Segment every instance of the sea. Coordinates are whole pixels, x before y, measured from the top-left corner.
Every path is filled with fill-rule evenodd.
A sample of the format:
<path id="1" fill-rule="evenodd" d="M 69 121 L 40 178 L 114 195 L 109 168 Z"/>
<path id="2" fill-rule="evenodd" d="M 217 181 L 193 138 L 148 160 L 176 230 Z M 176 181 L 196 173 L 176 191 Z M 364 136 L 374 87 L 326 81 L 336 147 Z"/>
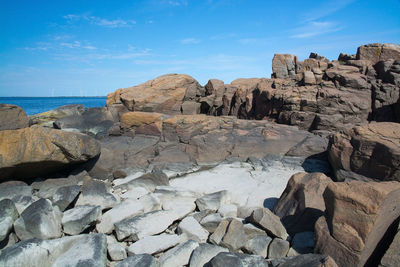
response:
<path id="1" fill-rule="evenodd" d="M 83 104 L 85 108 L 96 107 L 104 107 L 106 102 L 106 96 L 100 96 L 98 97 L 0 97 L 0 103 L 12 104 L 19 106 L 24 109 L 24 110 L 27 115 L 31 115 L 36 114 L 55 109 L 61 106 L 72 104 Z"/>

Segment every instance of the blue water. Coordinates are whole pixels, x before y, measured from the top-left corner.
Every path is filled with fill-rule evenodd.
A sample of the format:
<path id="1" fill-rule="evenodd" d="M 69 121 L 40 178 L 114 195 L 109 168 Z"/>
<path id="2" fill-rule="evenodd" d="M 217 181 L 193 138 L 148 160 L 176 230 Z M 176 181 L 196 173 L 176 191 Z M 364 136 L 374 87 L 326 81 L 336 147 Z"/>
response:
<path id="1" fill-rule="evenodd" d="M 44 112 L 50 110 L 55 109 L 61 106 L 71 104 L 84 104 L 85 108 L 94 107 L 105 107 L 106 97 L 0 97 L 0 103 L 12 104 L 19 106 L 23 108 L 27 115 L 31 115 Z"/>

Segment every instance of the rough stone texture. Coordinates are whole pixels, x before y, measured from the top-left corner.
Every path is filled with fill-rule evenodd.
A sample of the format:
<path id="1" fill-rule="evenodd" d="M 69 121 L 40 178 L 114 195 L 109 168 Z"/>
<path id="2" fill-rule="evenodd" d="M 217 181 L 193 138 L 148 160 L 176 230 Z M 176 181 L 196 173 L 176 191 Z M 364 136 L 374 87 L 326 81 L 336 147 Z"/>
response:
<path id="1" fill-rule="evenodd" d="M 221 252 L 228 252 L 228 249 L 218 246 L 205 243 L 206 244 L 200 244 L 193 252 L 190 258 L 189 265 L 189 266 L 194 267 L 202 267 L 207 263 L 214 257 L 220 253 Z"/>
<path id="2" fill-rule="evenodd" d="M 121 123 L 121 127 L 124 132 L 132 131 L 136 134 L 140 134 L 153 135 L 160 136 L 162 132 L 162 120 L 163 114 L 157 113 L 144 112 L 140 112 L 136 111 L 137 112 L 128 112 L 123 114 L 120 119 Z"/>
<path id="3" fill-rule="evenodd" d="M 220 214 L 218 213 L 214 213 L 209 215 L 208 215 L 201 219 L 200 223 L 208 232 L 213 233 L 216 229 L 222 220 L 222 218 Z"/>
<path id="4" fill-rule="evenodd" d="M 156 267 L 157 265 L 156 259 L 152 256 L 148 254 L 138 254 L 130 256 L 121 262 L 116 265 L 116 267 L 129 267 L 133 266 L 142 267 Z"/>
<path id="5" fill-rule="evenodd" d="M 229 224 L 223 237 L 220 243 L 221 246 L 226 247 L 231 251 L 236 251 L 244 246 L 247 240 L 243 225 L 240 221 L 233 219 Z"/>
<path id="6" fill-rule="evenodd" d="M 325 255 L 315 254 L 303 254 L 305 255 L 300 255 L 298 256 L 279 259 L 277 259 L 272 261 L 271 260 L 272 266 L 287 267 L 336 267 L 338 266 L 334 260 L 330 257 Z M 274 264 L 275 261 L 278 264 Z"/>
<path id="7" fill-rule="evenodd" d="M 203 197 L 199 198 L 196 200 L 196 204 L 198 208 L 200 211 L 205 210 L 210 210 L 217 211 L 220 207 L 222 205 L 229 204 L 230 200 L 230 196 L 228 191 L 224 190 L 225 191 L 221 191 L 205 195 Z"/>
<path id="8" fill-rule="evenodd" d="M 272 240 L 273 239 L 265 235 L 259 235 L 247 241 L 243 250 L 250 254 L 259 255 L 263 257 L 263 258 L 267 258 L 268 252 L 268 247 Z"/>
<path id="9" fill-rule="evenodd" d="M 275 258 L 281 258 L 286 256 L 289 250 L 290 245 L 288 241 L 280 239 L 281 238 L 276 238 L 274 239 L 273 239 L 268 248 L 268 258 L 272 259 Z"/>
<path id="10" fill-rule="evenodd" d="M 290 235 L 300 232 L 309 231 L 313 231 L 315 222 L 319 217 L 324 215 L 325 207 L 322 195 L 326 187 L 332 180 L 322 173 L 297 173 L 290 178 L 284 191 L 278 201 L 275 205 L 273 210 L 276 215 L 280 217 L 286 229 Z"/>
<path id="11" fill-rule="evenodd" d="M 135 241 L 143 238 L 149 236 L 160 233 L 166 230 L 175 220 L 179 219 L 180 216 L 173 211 L 166 211 L 156 211 L 145 213 L 145 214 L 125 219 L 115 224 L 115 230 L 118 240 L 122 240 L 126 239 Z"/>
<path id="12" fill-rule="evenodd" d="M 53 238 L 57 238 L 61 236 L 61 221 L 62 213 L 58 209 L 53 207 L 50 201 L 45 199 L 40 199 L 32 204 L 22 212 L 20 217 L 14 222 L 14 229 L 16 233 L 20 240 L 26 240 L 32 238 L 49 239 Z"/>
<path id="13" fill-rule="evenodd" d="M 127 253 L 125 247 L 118 243 L 113 243 L 115 244 L 108 244 L 107 248 L 108 254 L 113 261 L 120 261 L 125 259 L 126 257 L 127 259 Z"/>
<path id="14" fill-rule="evenodd" d="M 56 266 L 102 266 L 106 267 L 107 255 L 107 248 L 106 237 L 101 234 L 91 234 L 89 235 L 83 235 L 59 238 L 60 239 L 46 240 L 41 240 L 36 238 L 20 242 L 12 246 L 0 251 L 0 266 L 26 266 L 27 262 L 31 267 Z"/>
<path id="15" fill-rule="evenodd" d="M 102 210 L 106 209 L 111 208 L 118 204 L 118 200 L 112 195 L 104 182 L 86 177 L 81 188 L 81 193 L 77 201 L 76 206 L 83 205 L 90 205 L 94 206 L 97 205 L 101 206 Z"/>
<path id="16" fill-rule="evenodd" d="M 75 131 L 87 134 L 94 137 L 100 137 L 107 136 L 109 130 L 114 124 L 115 117 L 110 109 L 104 108 L 89 108 L 81 114 L 77 115 L 72 115 L 65 117 L 61 118 L 54 122 L 54 127 L 58 129 L 62 129 L 70 131 Z"/>
<path id="17" fill-rule="evenodd" d="M 202 227 L 193 217 L 185 217 L 179 224 L 177 230 L 179 235 L 180 234 L 186 234 L 188 238 L 201 243 L 205 243 L 206 242 L 208 238 L 209 232 Z"/>
<path id="18" fill-rule="evenodd" d="M 316 237 L 315 252 L 329 255 L 336 261 L 339 266 L 351 266 L 378 265 L 380 260 L 379 254 L 383 252 L 379 249 L 388 245 L 387 235 L 394 235 L 393 230 L 397 232 L 397 224 L 392 225 L 400 215 L 400 206 L 398 202 L 400 198 L 400 183 L 396 182 L 366 182 L 352 181 L 353 182 L 335 183 L 330 183 L 327 187 L 324 193 L 324 197 L 326 209 L 326 216 L 319 218 L 315 226 L 315 233 Z"/>
<path id="19" fill-rule="evenodd" d="M 161 234 L 156 236 L 147 236 L 142 239 L 137 241 L 128 247 L 128 255 L 141 254 L 154 254 L 165 251 L 170 248 L 175 246 L 180 243 L 181 239 L 178 235 Z"/>
<path id="20" fill-rule="evenodd" d="M 367 60 L 374 64 L 375 63 L 379 61 L 382 61 L 390 59 L 399 59 L 400 57 L 400 45 L 394 44 L 387 44 L 373 43 L 375 44 L 370 44 L 361 46 L 358 48 L 356 58 L 359 60 Z"/>
<path id="21" fill-rule="evenodd" d="M 29 116 L 30 120 L 31 120 L 32 124 L 36 124 L 42 126 L 50 127 L 52 128 L 55 121 L 62 118 L 73 115 L 81 115 L 84 111 L 85 110 L 84 105 L 78 104 L 69 104 L 71 105 L 67 105 L 56 108 L 56 109 L 37 114 L 36 114 Z"/>
<path id="22" fill-rule="evenodd" d="M 122 103 L 131 111 L 158 112 L 168 114 L 180 114 L 182 102 L 185 100 L 193 100 L 205 94 L 204 89 L 200 86 L 198 82 L 188 75 L 180 74 L 167 74 L 148 81 L 137 86 L 117 90 L 115 93 L 108 96 L 107 106 L 117 102 L 119 98 Z M 112 99 L 117 99 L 117 101 L 113 101 Z"/>
<path id="23" fill-rule="evenodd" d="M 260 256 L 252 255 L 241 254 L 237 253 L 238 254 L 223 252 L 221 252 L 210 261 L 207 266 L 214 267 L 222 267 L 226 266 L 239 267 L 249 267 L 253 266 L 258 267 L 267 267 L 268 265 L 264 258 Z"/>
<path id="24" fill-rule="evenodd" d="M 121 184 L 115 187 L 115 190 L 127 190 L 125 191 L 138 187 L 143 187 L 148 190 L 148 191 L 153 192 L 157 186 L 164 185 L 169 185 L 169 180 L 167 176 L 162 172 L 151 172 L 153 173 L 148 173 L 144 174 L 141 176 L 126 183 Z"/>
<path id="25" fill-rule="evenodd" d="M 192 253 L 199 245 L 196 241 L 190 240 L 187 241 L 165 252 L 159 259 L 159 266 L 162 267 L 167 267 L 184 266 L 188 265 L 190 258 L 190 257 Z"/>
<path id="26" fill-rule="evenodd" d="M 7 199 L 4 199 L 0 201 L 0 242 L 7 238 L 13 226 L 14 221 L 18 218 L 19 214 L 14 204 L 11 200 Z"/>
<path id="27" fill-rule="evenodd" d="M 295 79 L 296 77 L 295 67 L 296 65 L 297 57 L 293 55 L 287 54 L 275 54 L 272 63 L 272 68 L 273 74 L 271 75 L 275 78 L 280 78 L 284 79 L 287 78 L 291 78 Z"/>
<path id="28" fill-rule="evenodd" d="M 237 206 L 233 204 L 225 204 L 227 205 L 223 205 L 218 209 L 218 213 L 222 215 L 221 216 L 225 218 L 226 217 L 237 217 Z"/>
<path id="29" fill-rule="evenodd" d="M 395 236 L 390 246 L 382 258 L 379 266 L 383 267 L 396 266 L 400 266 L 400 253 L 399 255 L 400 247 L 400 232 L 398 231 Z"/>
<path id="30" fill-rule="evenodd" d="M 17 181 L 7 181 L 9 182 L 4 182 L 0 184 L 0 201 L 5 199 L 9 199 L 13 201 L 18 212 L 20 214 L 31 204 L 36 200 L 33 199 L 32 192 L 32 187 L 27 185 L 23 182 Z"/>
<path id="31" fill-rule="evenodd" d="M 97 231 L 101 233 L 105 233 L 110 234 L 114 229 L 114 224 L 123 220 L 129 217 L 132 217 L 144 213 L 144 208 L 141 202 L 136 200 L 128 199 L 123 201 L 111 209 L 105 212 L 102 216 L 100 222 L 96 226 Z"/>
<path id="32" fill-rule="evenodd" d="M 0 131 L 0 178 L 27 178 L 49 173 L 60 170 L 71 164 L 83 163 L 100 154 L 100 146 L 97 141 L 85 135 L 40 127 L 23 128 L 25 129 Z"/>
<path id="33" fill-rule="evenodd" d="M 352 128 L 341 134 L 337 133 L 331 138 L 329 148 L 329 160 L 333 168 L 337 180 L 340 181 L 351 179 L 368 180 L 374 179 L 383 181 L 392 180 L 400 181 L 400 124 L 385 122 L 376 122 L 366 125 Z"/>
<path id="34" fill-rule="evenodd" d="M 278 237 L 284 239 L 288 237 L 286 230 L 282 224 L 279 217 L 278 217 L 272 213 L 269 209 L 265 208 L 261 208 L 254 210 L 251 215 L 247 220 L 259 226 L 263 229 L 270 235 L 274 237 Z"/>
<path id="35" fill-rule="evenodd" d="M 89 227 L 97 222 L 101 215 L 101 210 L 100 206 L 78 206 L 74 208 L 69 210 L 63 213 L 62 221 L 63 229 L 64 233 L 71 235 L 75 235 L 79 234 Z"/>
<path id="36" fill-rule="evenodd" d="M 14 130 L 29 127 L 29 119 L 24 111 L 21 107 L 15 105 L 5 104 L 0 104 L 0 131 L 7 130 Z"/>
<path id="37" fill-rule="evenodd" d="M 61 211 L 63 211 L 76 199 L 80 192 L 80 186 L 78 185 L 69 185 L 71 186 L 66 186 L 58 188 L 52 198 L 53 205 L 58 206 Z"/>

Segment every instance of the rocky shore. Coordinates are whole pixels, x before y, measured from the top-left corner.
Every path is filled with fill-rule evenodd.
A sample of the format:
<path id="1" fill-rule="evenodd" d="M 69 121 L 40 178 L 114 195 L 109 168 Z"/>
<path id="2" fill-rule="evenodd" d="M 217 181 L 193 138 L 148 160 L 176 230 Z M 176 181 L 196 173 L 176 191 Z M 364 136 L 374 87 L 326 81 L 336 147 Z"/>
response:
<path id="1" fill-rule="evenodd" d="M 238 79 L 229 84 L 213 78 L 203 87 L 192 77 L 182 74 L 168 74 L 136 86 L 117 90 L 107 96 L 106 107 L 85 109 L 82 105 L 71 105 L 28 117 L 20 107 L 0 103 L 0 266 L 280 266 L 400 266 L 400 260 L 400 97 L 400 46 L 392 44 L 370 44 L 359 47 L 355 55 L 340 54 L 337 60 L 331 61 L 313 52 L 307 60 L 299 61 L 295 55 L 279 54 L 274 55 L 272 78 Z"/>

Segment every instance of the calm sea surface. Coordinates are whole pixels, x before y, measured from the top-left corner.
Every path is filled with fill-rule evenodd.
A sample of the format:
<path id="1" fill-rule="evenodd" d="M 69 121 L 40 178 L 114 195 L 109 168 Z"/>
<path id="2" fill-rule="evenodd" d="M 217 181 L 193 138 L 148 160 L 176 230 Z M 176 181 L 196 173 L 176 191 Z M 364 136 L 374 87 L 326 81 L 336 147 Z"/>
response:
<path id="1" fill-rule="evenodd" d="M 57 108 L 64 105 L 73 104 L 84 104 L 85 108 L 94 107 L 105 107 L 106 97 L 0 97 L 0 103 L 12 104 L 19 106 L 23 108 L 27 115 L 31 115 L 44 112 L 50 110 Z"/>

